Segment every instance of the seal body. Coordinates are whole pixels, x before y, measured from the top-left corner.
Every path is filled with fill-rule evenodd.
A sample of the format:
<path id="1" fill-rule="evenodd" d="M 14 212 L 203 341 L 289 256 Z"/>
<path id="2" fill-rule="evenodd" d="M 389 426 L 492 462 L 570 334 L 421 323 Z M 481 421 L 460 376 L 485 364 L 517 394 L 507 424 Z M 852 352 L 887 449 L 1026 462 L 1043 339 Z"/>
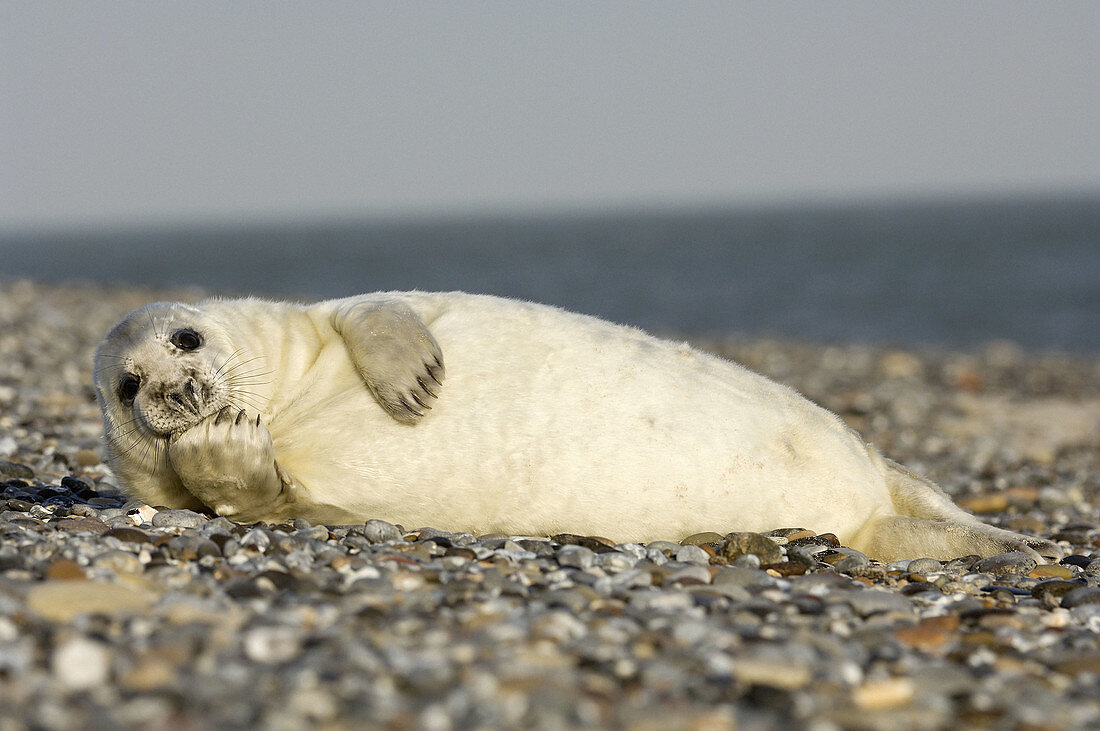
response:
<path id="1" fill-rule="evenodd" d="M 175 507 L 204 507 L 241 522 L 305 517 L 315 522 L 356 522 L 375 517 L 402 524 L 483 533 L 546 535 L 563 532 L 603 535 L 618 540 L 676 539 L 701 531 L 757 531 L 794 526 L 835 533 L 843 542 L 877 557 L 949 556 L 1056 547 L 985 525 L 957 507 L 934 485 L 883 458 L 837 417 L 787 388 L 726 360 L 616 324 L 542 305 L 478 295 L 410 292 L 374 294 L 306 306 L 258 300 L 211 300 L 192 306 L 159 302 L 132 313 L 108 336 L 97 355 L 97 391 L 104 411 L 109 459 L 125 489 L 147 502 Z"/>

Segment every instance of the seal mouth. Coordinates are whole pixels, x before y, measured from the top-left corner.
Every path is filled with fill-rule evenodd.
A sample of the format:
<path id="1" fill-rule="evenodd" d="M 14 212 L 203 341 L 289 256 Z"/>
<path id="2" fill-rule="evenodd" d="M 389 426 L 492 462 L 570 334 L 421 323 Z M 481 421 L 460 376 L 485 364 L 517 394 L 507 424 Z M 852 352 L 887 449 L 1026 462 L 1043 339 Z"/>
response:
<path id="1" fill-rule="evenodd" d="M 169 426 L 159 426 L 153 423 L 144 412 L 137 412 L 135 422 L 140 431 L 155 439 L 168 441 L 193 428 L 210 416 L 217 413 L 218 409 L 209 409 L 202 411 L 179 410 L 175 414 L 178 419 L 173 419 L 173 423 Z"/>

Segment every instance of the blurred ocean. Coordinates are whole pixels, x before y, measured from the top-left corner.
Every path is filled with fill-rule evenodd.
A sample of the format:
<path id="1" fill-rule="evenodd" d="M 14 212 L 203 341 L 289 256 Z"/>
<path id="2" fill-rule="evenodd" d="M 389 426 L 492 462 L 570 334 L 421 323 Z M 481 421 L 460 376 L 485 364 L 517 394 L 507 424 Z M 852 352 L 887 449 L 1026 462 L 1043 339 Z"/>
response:
<path id="1" fill-rule="evenodd" d="M 665 333 L 770 335 L 833 342 L 864 342 L 972 347 L 994 339 L 1011 339 L 1029 348 L 1100 352 L 1100 197 L 964 203 L 881 204 L 658 213 L 641 211 L 598 214 L 174 227 L 34 235 L 0 235 L 0 280 L 24 276 L 44 281 L 89 280 L 105 284 L 196 285 L 217 292 L 317 299 L 385 289 L 468 290 L 542 301 Z"/>

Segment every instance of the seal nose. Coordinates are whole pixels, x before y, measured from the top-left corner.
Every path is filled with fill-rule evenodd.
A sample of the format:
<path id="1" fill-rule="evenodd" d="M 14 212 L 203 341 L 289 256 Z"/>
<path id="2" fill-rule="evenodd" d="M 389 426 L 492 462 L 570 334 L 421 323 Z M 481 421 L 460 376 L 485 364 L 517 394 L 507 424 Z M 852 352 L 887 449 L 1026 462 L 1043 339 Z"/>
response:
<path id="1" fill-rule="evenodd" d="M 181 387 L 166 393 L 165 398 L 170 402 L 181 408 L 186 408 L 192 411 L 198 412 L 199 403 L 193 378 L 188 378 Z"/>

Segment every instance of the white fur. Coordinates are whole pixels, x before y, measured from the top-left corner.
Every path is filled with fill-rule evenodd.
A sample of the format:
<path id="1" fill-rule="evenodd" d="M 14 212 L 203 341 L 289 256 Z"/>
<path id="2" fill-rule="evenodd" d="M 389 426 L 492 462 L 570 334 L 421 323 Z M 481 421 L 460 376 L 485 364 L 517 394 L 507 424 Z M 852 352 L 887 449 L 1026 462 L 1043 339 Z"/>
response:
<path id="1" fill-rule="evenodd" d="M 257 415 L 268 430 L 286 499 L 226 512 L 239 519 L 280 519 L 294 515 L 329 521 L 380 518 L 410 527 L 428 526 L 476 533 L 547 534 L 566 532 L 603 535 L 618 540 L 678 539 L 699 531 L 763 530 L 793 526 L 837 534 L 842 541 L 890 553 L 873 529 L 883 519 L 900 514 L 896 494 L 912 492 L 934 507 L 915 517 L 955 521 L 978 533 L 987 528 L 949 502 L 933 485 L 905 478 L 836 416 L 773 381 L 688 346 L 656 339 L 638 330 L 541 305 L 461 293 L 385 293 L 303 306 L 254 300 L 211 300 L 193 307 L 158 304 L 132 314 L 101 346 L 97 383 L 106 418 L 112 464 L 129 491 L 152 503 L 193 506 L 196 502 L 172 461 L 194 463 L 210 439 L 193 426 L 160 441 L 188 445 L 188 457 L 150 455 L 139 461 L 140 447 L 122 454 L 111 428 L 130 416 L 114 393 L 110 356 L 153 373 L 142 384 L 178 379 L 183 369 L 204 363 L 211 374 L 236 350 L 233 363 L 249 362 L 250 382 L 221 400 L 213 399 L 193 419 L 207 422 L 228 402 Z M 333 326 L 334 313 L 353 305 L 397 301 L 412 309 L 439 346 L 447 372 L 431 410 L 413 423 L 403 423 L 382 408 L 349 355 L 349 345 Z M 163 342 L 164 334 L 184 325 L 205 331 L 204 349 L 181 356 Z M 370 349 L 369 335 L 357 347 Z"/>

